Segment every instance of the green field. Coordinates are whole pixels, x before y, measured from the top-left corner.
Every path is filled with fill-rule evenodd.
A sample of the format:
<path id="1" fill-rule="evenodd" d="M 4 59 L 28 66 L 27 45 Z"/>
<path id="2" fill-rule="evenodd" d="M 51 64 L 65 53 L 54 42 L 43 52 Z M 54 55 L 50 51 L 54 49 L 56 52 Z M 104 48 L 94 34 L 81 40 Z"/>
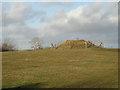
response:
<path id="1" fill-rule="evenodd" d="M 118 86 L 118 50 L 116 49 L 64 49 L 66 50 L 58 49 L 59 50 L 51 49 L 47 49 L 45 50 L 25 51 L 17 51 L 3 52 L 2 55 L 2 67 L 3 73 L 2 77 L 3 81 L 3 88 L 14 88 L 19 87 L 24 88 L 22 87 L 31 88 L 117 88 Z"/>

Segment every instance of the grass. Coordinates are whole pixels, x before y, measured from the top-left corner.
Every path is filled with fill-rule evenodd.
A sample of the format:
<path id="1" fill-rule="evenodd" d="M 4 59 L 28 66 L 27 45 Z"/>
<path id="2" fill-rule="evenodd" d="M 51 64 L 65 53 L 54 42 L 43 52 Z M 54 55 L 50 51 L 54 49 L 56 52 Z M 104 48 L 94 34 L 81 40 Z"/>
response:
<path id="1" fill-rule="evenodd" d="M 18 51 L 4 52 L 2 53 L 3 59 L 2 63 L 3 75 L 2 77 L 3 81 L 3 88 L 14 88 L 18 87 L 45 88 L 117 88 L 118 86 L 118 50 L 112 49 L 68 49 L 64 50 L 58 49 L 60 50 L 55 50 L 45 49 L 45 50 L 25 51 Z"/>

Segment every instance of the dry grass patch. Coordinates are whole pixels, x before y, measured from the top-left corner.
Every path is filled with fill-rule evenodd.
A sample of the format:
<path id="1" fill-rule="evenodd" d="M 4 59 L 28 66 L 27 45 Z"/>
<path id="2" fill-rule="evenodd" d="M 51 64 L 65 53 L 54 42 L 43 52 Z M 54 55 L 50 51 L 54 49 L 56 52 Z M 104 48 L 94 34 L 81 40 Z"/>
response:
<path id="1" fill-rule="evenodd" d="M 71 49 L 61 50 L 49 50 L 45 49 L 47 50 L 26 51 L 19 51 L 3 52 L 3 88 L 19 87 L 25 85 L 27 85 L 27 87 L 34 87 L 34 83 L 38 88 L 45 87 L 43 88 L 60 87 L 77 87 L 84 88 L 82 87 L 91 88 L 105 88 L 109 87 L 110 88 L 114 88 L 118 87 L 118 52 L 117 50 L 107 49 L 75 49 L 69 50 Z M 39 83 L 40 85 L 37 84 Z"/>

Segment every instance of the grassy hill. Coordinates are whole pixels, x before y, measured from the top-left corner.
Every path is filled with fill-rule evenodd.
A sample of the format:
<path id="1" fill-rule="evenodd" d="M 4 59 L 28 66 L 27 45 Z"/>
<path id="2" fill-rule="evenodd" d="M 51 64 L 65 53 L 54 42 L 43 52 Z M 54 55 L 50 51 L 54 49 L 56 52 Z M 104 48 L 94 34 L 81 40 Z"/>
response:
<path id="1" fill-rule="evenodd" d="M 97 46 L 90 41 L 80 40 L 67 40 L 67 41 L 58 46 L 57 48 L 68 49 L 73 49 L 78 48 L 76 49 L 87 48 L 99 48 L 101 47 Z"/>
<path id="2" fill-rule="evenodd" d="M 117 88 L 118 86 L 118 50 L 112 49 L 95 49 L 87 48 L 85 49 L 67 49 L 63 50 L 59 49 L 55 50 L 54 49 L 50 50 L 44 50 L 24 51 L 17 51 L 3 52 L 3 62 L 2 60 L 3 68 L 3 88 L 25 88 L 23 87 L 30 88 Z"/>

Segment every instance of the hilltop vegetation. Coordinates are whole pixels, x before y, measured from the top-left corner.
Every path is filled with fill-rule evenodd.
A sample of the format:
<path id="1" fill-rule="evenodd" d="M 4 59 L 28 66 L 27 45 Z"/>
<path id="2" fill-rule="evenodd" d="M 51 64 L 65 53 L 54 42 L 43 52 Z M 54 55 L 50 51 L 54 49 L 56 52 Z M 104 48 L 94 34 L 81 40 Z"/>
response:
<path id="1" fill-rule="evenodd" d="M 94 44 L 90 41 L 80 40 L 67 40 L 67 41 L 57 47 L 57 48 L 61 48 L 65 49 L 68 48 L 66 49 L 71 49 L 78 48 L 76 49 L 85 48 L 103 48 L 100 46 L 98 46 Z"/>

